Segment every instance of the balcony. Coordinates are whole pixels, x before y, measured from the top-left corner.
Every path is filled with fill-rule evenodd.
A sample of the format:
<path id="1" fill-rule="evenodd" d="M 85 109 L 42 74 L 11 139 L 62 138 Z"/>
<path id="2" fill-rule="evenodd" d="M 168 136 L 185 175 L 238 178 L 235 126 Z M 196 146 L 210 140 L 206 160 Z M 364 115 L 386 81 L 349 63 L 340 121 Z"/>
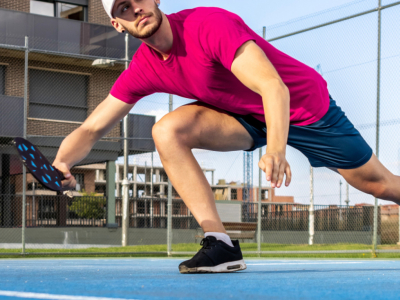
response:
<path id="1" fill-rule="evenodd" d="M 24 106 L 24 99 L 22 98 L 0 95 L 0 137 L 8 137 L 23 136 L 23 128 Z"/>
<path id="2" fill-rule="evenodd" d="M 80 55 L 118 59 L 125 59 L 125 39 L 124 34 L 119 34 L 113 27 L 59 18 L 50 17 L 3 9 L 0 9 L 0 44 L 14 46 L 25 46 L 25 36 L 29 37 L 29 49 L 76 55 Z M 130 36 L 129 39 L 129 58 L 133 55 L 141 44 L 141 41 Z"/>
<path id="3" fill-rule="evenodd" d="M 155 116 L 151 116 L 135 114 L 128 114 L 128 136 L 130 139 L 128 142 L 128 146 L 129 154 L 135 154 L 147 152 L 151 152 L 155 151 L 155 146 L 154 141 L 152 137 L 152 128 L 155 123 Z M 124 136 L 123 120 L 120 124 L 121 132 L 121 136 Z M 121 141 L 121 149 L 123 149 L 123 141 Z M 119 154 L 123 156 L 123 151 Z"/>

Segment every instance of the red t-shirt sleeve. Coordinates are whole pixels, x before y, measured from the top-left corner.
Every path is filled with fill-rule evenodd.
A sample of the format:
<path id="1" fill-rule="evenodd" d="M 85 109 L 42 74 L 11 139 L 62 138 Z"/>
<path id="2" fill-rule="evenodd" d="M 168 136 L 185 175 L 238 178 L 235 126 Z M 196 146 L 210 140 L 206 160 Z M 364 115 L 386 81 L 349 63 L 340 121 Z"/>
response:
<path id="1" fill-rule="evenodd" d="M 122 72 L 121 74 L 114 84 L 110 92 L 112 96 L 120 100 L 129 104 L 133 104 L 137 102 L 142 98 L 151 94 L 149 87 L 146 87 L 146 84 L 141 77 L 137 75 L 138 73 L 134 71 L 131 63 L 128 69 Z"/>
<path id="2" fill-rule="evenodd" d="M 199 36 L 200 42 L 207 56 L 213 60 L 222 64 L 226 69 L 231 70 L 231 66 L 238 48 L 246 42 L 250 40 L 256 40 L 250 33 L 245 23 L 237 16 L 231 13 L 217 12 L 211 14 L 205 18 L 200 27 L 199 32 Z"/>

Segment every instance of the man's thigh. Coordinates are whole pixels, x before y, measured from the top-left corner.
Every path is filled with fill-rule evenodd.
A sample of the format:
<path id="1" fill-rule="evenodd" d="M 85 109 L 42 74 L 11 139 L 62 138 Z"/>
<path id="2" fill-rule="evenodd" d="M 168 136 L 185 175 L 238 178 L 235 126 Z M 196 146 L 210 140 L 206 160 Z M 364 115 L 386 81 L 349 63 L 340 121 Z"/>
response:
<path id="1" fill-rule="evenodd" d="M 381 194 L 383 190 L 387 189 L 391 185 L 396 184 L 396 180 L 394 180 L 393 175 L 378 159 L 374 153 L 368 162 L 361 166 L 357 168 L 351 169 L 338 169 L 338 171 L 350 185 L 363 192 L 374 195 L 375 194 Z"/>
<path id="2" fill-rule="evenodd" d="M 179 136 L 180 140 L 191 148 L 203 149 L 217 151 L 228 151 L 245 150 L 251 148 L 254 142 L 251 136 L 245 128 L 233 117 L 228 113 L 224 111 L 207 105 L 202 103 L 195 102 L 178 108 L 165 116 L 157 124 L 168 132 Z"/>
<path id="3" fill-rule="evenodd" d="M 358 131 L 353 125 L 339 106 L 337 106 L 335 101 L 331 99 L 329 110 L 322 119 L 310 125 L 300 126 L 290 126 L 289 133 L 288 144 L 300 151 L 309 159 L 310 163 L 313 167 L 326 167 L 333 170 L 338 169 L 355 169 L 362 166 L 368 162 L 372 155 L 372 149 L 366 142 Z"/>

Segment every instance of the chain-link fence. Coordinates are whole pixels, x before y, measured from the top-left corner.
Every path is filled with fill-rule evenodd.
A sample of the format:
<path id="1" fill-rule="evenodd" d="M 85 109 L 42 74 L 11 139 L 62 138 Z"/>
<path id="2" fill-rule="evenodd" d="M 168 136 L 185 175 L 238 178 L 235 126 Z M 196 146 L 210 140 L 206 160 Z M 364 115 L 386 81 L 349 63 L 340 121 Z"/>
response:
<path id="1" fill-rule="evenodd" d="M 37 146 L 50 161 L 54 160 L 59 146 L 65 137 L 80 126 L 87 117 L 108 94 L 112 86 L 140 44 L 136 39 L 119 34 L 111 27 L 4 10 L 0 10 L 0 18 L 16 22 L 15 26 L 0 24 L 0 172 L 1 182 L 0 205 L 0 249 L 21 249 L 21 254 L 35 248 L 73 248 L 131 246 L 125 251 L 147 253 L 194 253 L 205 233 L 169 181 L 151 136 L 152 125 L 168 112 L 192 101 L 164 94 L 156 94 L 142 99 L 128 116 L 126 133 L 122 122 L 109 132 L 80 164 L 71 170 L 78 183 L 72 199 L 44 189 L 30 173 L 26 174 L 11 142 L 13 137 L 24 136 Z M 324 168 L 314 169 L 311 178 L 309 162 L 298 151 L 288 147 L 287 158 L 292 167 L 293 178 L 291 187 L 273 190 L 258 169 L 258 150 L 252 156 L 239 151 L 223 153 L 194 149 L 193 153 L 211 187 L 221 219 L 229 235 L 243 244 L 243 250 L 248 253 L 288 253 L 286 245 L 293 245 L 290 251 L 315 253 L 313 248 L 296 247 L 296 245 L 327 244 L 352 244 L 353 248 L 326 251 L 366 252 L 360 245 L 371 245 L 374 251 L 399 251 L 395 245 L 399 242 L 399 207 L 383 201 L 375 205 L 375 199 L 352 188 L 337 174 Z M 396 20 L 400 7 L 400 2 L 363 0 L 351 2 L 338 8 L 265 29 L 263 34 L 275 47 L 320 71 L 328 83 L 331 95 L 343 109 L 388 169 L 396 175 L 399 171 L 399 144 L 396 138 L 400 122 L 397 114 L 396 90 L 399 79 L 400 55 L 396 42 L 400 27 Z M 390 250 L 374 249 L 383 244 L 393 245 Z"/>

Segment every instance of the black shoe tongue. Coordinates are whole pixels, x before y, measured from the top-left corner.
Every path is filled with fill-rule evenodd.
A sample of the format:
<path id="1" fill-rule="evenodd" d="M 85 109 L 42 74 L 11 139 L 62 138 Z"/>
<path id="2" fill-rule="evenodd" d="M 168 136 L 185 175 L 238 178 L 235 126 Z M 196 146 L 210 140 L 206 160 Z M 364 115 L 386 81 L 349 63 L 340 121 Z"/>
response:
<path id="1" fill-rule="evenodd" d="M 207 236 L 207 239 L 211 242 L 216 242 L 217 241 L 216 237 L 212 236 Z"/>

